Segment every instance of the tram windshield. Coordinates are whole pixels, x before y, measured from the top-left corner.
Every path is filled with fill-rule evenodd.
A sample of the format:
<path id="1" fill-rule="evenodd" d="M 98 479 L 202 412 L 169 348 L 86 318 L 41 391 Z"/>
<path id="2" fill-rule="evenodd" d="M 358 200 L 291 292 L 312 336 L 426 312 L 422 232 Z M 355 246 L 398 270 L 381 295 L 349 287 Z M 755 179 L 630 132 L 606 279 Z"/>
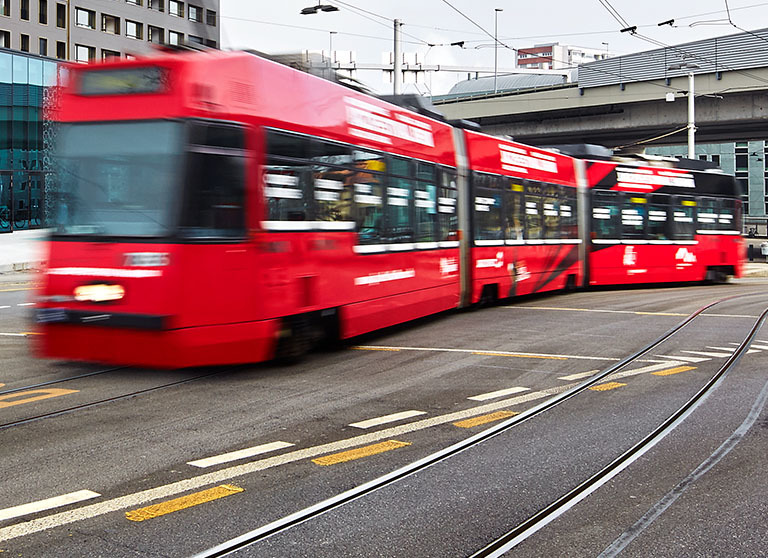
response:
<path id="1" fill-rule="evenodd" d="M 87 123 L 63 124 L 58 132 L 56 153 L 59 198 L 56 210 L 56 234 L 134 237 L 162 237 L 171 234 L 178 212 L 174 202 L 178 197 L 178 187 L 183 155 L 184 124 L 176 121 L 143 121 L 137 122 Z"/>

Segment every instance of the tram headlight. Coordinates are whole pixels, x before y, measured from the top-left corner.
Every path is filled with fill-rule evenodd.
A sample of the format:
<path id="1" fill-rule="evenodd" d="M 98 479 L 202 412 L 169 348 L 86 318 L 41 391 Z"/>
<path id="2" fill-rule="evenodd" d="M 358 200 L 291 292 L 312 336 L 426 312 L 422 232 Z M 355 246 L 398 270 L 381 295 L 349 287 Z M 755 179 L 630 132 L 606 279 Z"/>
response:
<path id="1" fill-rule="evenodd" d="M 82 285 L 75 288 L 74 293 L 75 300 L 81 302 L 105 302 L 121 300 L 125 294 L 124 286 L 111 284 L 92 284 L 90 285 Z"/>

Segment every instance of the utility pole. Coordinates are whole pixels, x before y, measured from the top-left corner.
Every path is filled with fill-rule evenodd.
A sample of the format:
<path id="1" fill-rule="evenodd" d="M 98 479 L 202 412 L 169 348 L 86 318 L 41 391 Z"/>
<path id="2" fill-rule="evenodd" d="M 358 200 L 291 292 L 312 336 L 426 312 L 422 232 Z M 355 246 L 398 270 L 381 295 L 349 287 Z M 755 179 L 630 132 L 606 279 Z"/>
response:
<path id="1" fill-rule="evenodd" d="M 393 92 L 395 95 L 399 95 L 401 91 L 401 79 L 402 75 L 401 66 L 402 59 L 400 41 L 400 28 L 402 24 L 400 19 L 394 19 L 394 50 L 393 73 Z"/>

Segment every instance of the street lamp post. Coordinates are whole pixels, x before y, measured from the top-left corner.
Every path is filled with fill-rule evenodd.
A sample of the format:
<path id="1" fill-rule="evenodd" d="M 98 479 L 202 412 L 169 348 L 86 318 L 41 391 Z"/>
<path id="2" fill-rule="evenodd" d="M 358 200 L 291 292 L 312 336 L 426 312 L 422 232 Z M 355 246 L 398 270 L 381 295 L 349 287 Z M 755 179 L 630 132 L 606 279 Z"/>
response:
<path id="1" fill-rule="evenodd" d="M 500 8 L 495 8 L 495 20 L 494 43 L 494 93 L 497 93 L 497 79 L 498 57 L 498 13 L 504 10 Z"/>

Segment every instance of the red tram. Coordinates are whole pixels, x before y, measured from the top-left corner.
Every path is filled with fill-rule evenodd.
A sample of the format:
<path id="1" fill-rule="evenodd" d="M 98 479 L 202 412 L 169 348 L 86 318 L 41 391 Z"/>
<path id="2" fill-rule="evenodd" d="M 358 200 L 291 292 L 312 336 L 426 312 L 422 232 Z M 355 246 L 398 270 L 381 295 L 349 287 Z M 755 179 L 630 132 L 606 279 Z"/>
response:
<path id="1" fill-rule="evenodd" d="M 740 201 L 736 182 L 725 174 L 611 160 L 584 160 L 467 130 L 248 53 L 169 52 L 151 57 L 72 67 L 55 112 L 58 130 L 58 224 L 50 237 L 48 266 L 38 299 L 39 353 L 47 357 L 170 368 L 258 361 L 300 354 L 322 337 L 345 338 L 478 301 L 585 285 L 700 280 L 741 273 Z"/>

